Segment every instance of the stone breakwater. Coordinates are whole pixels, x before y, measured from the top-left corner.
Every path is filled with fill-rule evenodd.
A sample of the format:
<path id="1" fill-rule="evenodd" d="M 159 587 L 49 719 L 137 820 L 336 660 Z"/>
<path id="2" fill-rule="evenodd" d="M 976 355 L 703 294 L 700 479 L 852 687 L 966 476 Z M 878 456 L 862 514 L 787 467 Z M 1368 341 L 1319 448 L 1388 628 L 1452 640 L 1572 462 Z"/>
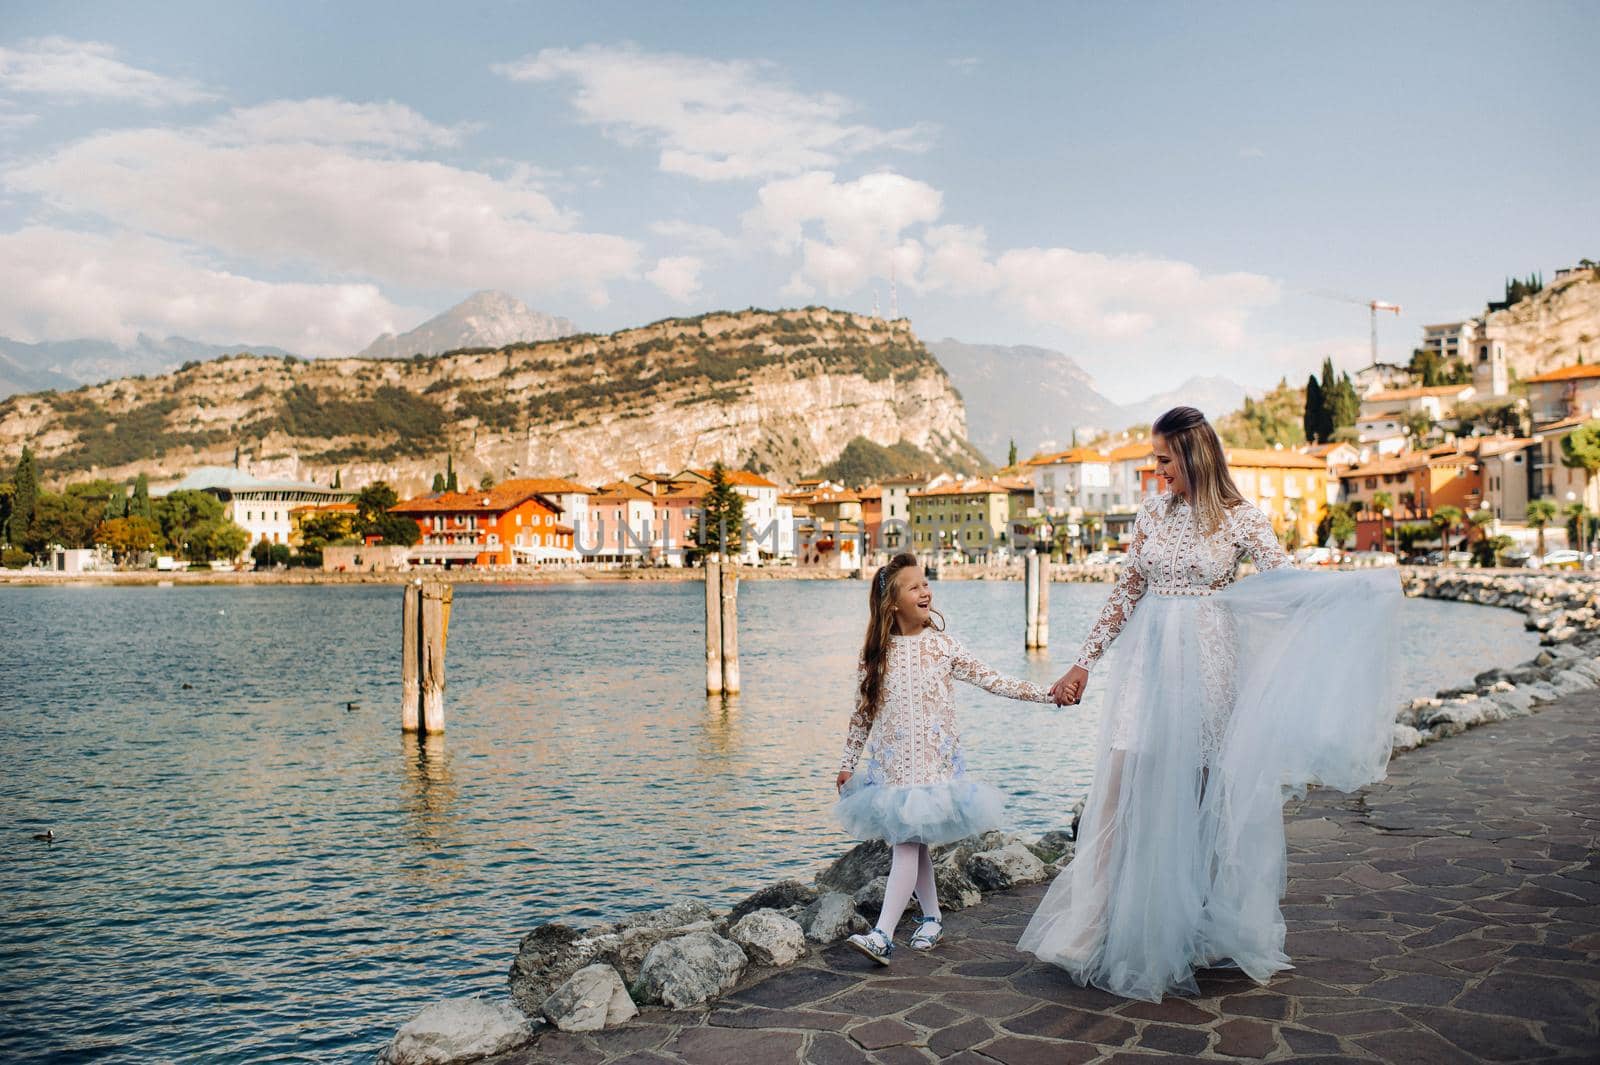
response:
<path id="1" fill-rule="evenodd" d="M 877 842 L 858 845 L 806 881 L 794 878 L 763 887 L 724 914 L 690 899 L 599 927 L 579 928 L 557 923 L 536 928 L 522 939 L 509 974 L 509 999 L 456 998 L 429 1006 L 401 1028 L 379 1059 L 387 1065 L 464 1062 L 514 1049 L 550 1030 L 582 1033 L 624 1024 L 645 1008 L 683 1010 L 697 1008 L 866 928 L 880 907 L 889 864 L 889 848 Z M 1476 726 L 1528 715 L 1565 696 L 1600 686 L 1600 580 L 1578 575 L 1403 569 L 1399 575 L 1407 594 L 1518 610 L 1541 636 L 1540 654 L 1517 667 L 1484 671 L 1469 685 L 1410 700 L 1397 709 L 1393 741 L 1396 754 L 1455 735 Z M 938 895 L 947 912 L 973 907 L 989 892 L 1004 892 L 1048 880 L 1072 859 L 1075 824 L 1033 839 L 995 831 L 934 850 Z M 1105 579 L 1105 574 L 1084 574 L 1071 579 Z"/>

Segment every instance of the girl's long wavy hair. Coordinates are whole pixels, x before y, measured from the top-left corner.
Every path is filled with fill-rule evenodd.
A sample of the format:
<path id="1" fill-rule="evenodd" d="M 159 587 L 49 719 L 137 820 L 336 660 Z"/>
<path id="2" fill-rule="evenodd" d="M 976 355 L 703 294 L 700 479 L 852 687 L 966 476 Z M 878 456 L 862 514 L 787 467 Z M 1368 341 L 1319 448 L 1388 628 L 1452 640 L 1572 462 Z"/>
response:
<path id="1" fill-rule="evenodd" d="M 1187 487 L 1187 498 L 1207 532 L 1213 532 L 1223 523 L 1228 508 L 1245 502 L 1229 471 L 1221 442 L 1213 428 L 1202 412 L 1192 407 L 1180 406 L 1168 410 L 1152 424 L 1151 433 L 1162 437 L 1167 443 Z"/>
<path id="2" fill-rule="evenodd" d="M 896 578 L 902 571 L 918 567 L 919 563 L 912 553 L 899 553 L 877 570 L 869 586 L 869 618 L 861 655 L 863 670 L 855 714 L 856 720 L 869 728 L 878 712 L 887 666 L 887 650 L 894 627 L 893 601 L 896 594 Z M 936 611 L 930 611 L 929 627 L 942 631 L 945 619 Z"/>

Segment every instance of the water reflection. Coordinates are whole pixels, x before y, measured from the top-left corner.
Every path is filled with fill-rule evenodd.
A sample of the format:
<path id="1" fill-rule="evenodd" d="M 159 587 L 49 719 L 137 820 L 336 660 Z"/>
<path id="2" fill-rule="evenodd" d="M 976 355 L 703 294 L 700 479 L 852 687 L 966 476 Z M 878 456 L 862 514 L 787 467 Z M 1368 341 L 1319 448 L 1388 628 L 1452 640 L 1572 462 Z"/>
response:
<path id="1" fill-rule="evenodd" d="M 710 752 L 725 762 L 735 754 L 739 736 L 740 714 L 739 695 L 720 693 L 706 695 L 706 714 L 703 720 L 704 733 L 709 745 Z M 714 771 L 726 768 L 713 766 Z"/>
<path id="2" fill-rule="evenodd" d="M 410 839 L 419 850 L 432 851 L 452 840 L 459 826 L 456 815 L 458 793 L 444 734 L 402 733 L 402 760 L 406 788 L 407 808 L 411 830 Z"/>

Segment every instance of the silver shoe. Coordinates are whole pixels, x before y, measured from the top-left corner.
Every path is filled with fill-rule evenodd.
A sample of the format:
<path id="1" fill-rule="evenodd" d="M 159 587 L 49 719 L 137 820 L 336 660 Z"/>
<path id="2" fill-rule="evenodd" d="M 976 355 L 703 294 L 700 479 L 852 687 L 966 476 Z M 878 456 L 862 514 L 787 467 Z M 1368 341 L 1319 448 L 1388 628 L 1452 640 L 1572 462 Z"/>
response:
<path id="1" fill-rule="evenodd" d="M 878 928 L 874 928 L 869 933 L 852 935 L 848 938 L 847 943 L 879 964 L 887 966 L 894 947 L 892 939 Z"/>

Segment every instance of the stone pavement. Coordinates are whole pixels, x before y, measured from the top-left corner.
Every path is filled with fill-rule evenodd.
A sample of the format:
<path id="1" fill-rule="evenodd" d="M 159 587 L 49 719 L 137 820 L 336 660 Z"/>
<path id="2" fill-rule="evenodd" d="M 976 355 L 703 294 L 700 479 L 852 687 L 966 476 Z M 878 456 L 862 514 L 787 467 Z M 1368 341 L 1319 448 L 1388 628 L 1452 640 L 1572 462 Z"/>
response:
<path id="1" fill-rule="evenodd" d="M 708 1011 L 647 1011 L 625 1027 L 584 1037 L 550 1031 L 528 1047 L 496 1059 L 496 1065 L 690 1062 L 742 1065 L 948 1062 L 954 1065 L 1124 1065 L 1157 1060 L 1448 1063 L 1536 1061 L 1600 1062 L 1600 693 L 1584 693 L 1527 717 L 1482 727 L 1395 760 L 1388 780 L 1357 795 L 1318 791 L 1289 809 L 1288 951 L 1296 966 L 1261 989 L 1241 974 L 1209 969 L 1200 975 L 1201 995 L 1149 1004 L 1077 987 L 1059 971 L 1014 951 L 1015 941 L 1044 886 L 989 896 L 980 906 L 948 916 L 946 939 L 930 957 L 899 949 L 891 968 L 881 969 L 843 945 L 825 949 L 790 969 L 756 976 Z"/>

